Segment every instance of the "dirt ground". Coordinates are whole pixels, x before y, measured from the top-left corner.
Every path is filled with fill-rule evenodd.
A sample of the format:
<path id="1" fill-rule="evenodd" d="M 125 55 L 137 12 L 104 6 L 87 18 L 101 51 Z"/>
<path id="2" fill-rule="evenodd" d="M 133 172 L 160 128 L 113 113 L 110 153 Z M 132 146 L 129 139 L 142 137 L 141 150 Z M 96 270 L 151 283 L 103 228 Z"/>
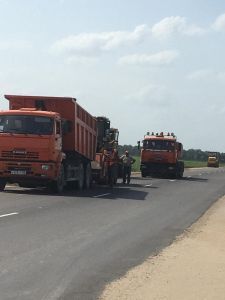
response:
<path id="1" fill-rule="evenodd" d="M 105 289 L 100 298 L 102 300 L 225 300 L 225 197 L 223 197 L 206 212 L 203 217 L 181 236 L 170 246 L 164 250 L 156 257 L 151 257 L 141 265 L 136 267 L 128 272 L 124 277 L 117 281 L 110 283 Z"/>

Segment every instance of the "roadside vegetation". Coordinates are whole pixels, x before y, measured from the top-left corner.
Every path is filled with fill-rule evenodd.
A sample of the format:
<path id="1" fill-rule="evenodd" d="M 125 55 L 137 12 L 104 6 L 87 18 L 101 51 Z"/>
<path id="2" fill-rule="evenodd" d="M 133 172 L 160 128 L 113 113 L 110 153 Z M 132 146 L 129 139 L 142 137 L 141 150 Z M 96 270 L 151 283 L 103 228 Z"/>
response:
<path id="1" fill-rule="evenodd" d="M 207 167 L 207 162 L 205 161 L 200 161 L 188 160 L 184 160 L 184 164 L 185 168 L 198 168 Z M 135 162 L 132 166 L 132 171 L 135 172 L 140 172 L 140 156 L 131 156 L 136 160 Z M 225 166 L 225 163 L 220 163 L 220 166 Z"/>

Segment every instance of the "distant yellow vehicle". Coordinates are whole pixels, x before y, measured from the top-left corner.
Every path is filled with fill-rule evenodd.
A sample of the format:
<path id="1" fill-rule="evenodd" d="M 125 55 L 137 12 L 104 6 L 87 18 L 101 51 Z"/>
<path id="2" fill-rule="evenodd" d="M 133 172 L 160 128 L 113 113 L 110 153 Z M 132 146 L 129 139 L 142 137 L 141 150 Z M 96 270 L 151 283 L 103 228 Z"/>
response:
<path id="1" fill-rule="evenodd" d="M 210 167 L 214 167 L 218 168 L 219 166 L 219 153 L 217 152 L 213 152 L 215 153 L 210 152 L 209 154 L 208 152 L 208 157 L 207 166 Z"/>

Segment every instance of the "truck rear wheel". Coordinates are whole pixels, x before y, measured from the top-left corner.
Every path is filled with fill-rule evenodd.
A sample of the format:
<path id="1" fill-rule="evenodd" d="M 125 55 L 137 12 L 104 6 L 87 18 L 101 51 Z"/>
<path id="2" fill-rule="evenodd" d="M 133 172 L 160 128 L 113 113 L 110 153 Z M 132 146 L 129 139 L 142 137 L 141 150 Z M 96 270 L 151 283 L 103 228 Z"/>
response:
<path id="1" fill-rule="evenodd" d="M 6 184 L 6 180 L 2 179 L 0 179 L 0 191 L 4 191 Z"/>
<path id="2" fill-rule="evenodd" d="M 82 163 L 80 163 L 79 166 L 79 179 L 77 181 L 76 185 L 78 190 L 82 190 L 84 186 L 84 168 Z"/>
<path id="3" fill-rule="evenodd" d="M 91 165 L 88 163 L 85 170 L 85 176 L 84 185 L 86 189 L 90 189 L 92 182 L 92 174 Z"/>

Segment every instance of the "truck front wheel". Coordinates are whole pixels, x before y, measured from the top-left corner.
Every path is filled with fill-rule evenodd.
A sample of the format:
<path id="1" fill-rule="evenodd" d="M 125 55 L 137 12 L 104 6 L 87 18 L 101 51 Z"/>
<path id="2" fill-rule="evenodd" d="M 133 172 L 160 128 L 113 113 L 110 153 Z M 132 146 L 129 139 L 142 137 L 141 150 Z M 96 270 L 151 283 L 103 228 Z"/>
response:
<path id="1" fill-rule="evenodd" d="M 61 164 L 57 180 L 53 182 L 52 183 L 52 190 L 57 193 L 62 193 L 65 185 L 65 179 L 64 166 L 62 165 Z"/>
<path id="2" fill-rule="evenodd" d="M 0 191 L 4 191 L 6 184 L 6 180 L 4 179 L 0 179 Z"/>
<path id="3" fill-rule="evenodd" d="M 183 177 L 184 169 L 184 164 L 183 162 L 179 162 L 176 166 L 175 174 L 175 178 L 180 179 Z"/>

